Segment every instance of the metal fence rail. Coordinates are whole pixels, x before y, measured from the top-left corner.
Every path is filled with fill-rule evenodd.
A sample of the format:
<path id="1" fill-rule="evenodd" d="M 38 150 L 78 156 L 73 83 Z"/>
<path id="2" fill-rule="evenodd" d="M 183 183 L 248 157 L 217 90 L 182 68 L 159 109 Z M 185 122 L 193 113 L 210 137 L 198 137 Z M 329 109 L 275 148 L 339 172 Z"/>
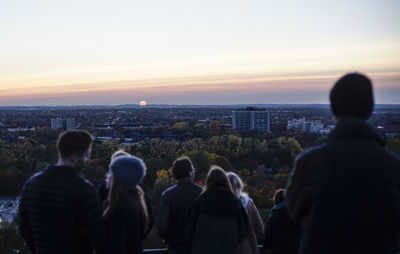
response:
<path id="1" fill-rule="evenodd" d="M 161 248 L 159 249 L 144 249 L 144 251 L 143 252 L 147 254 L 165 254 L 167 253 L 167 249 L 165 248 Z M 263 246 L 262 245 L 258 245 L 258 247 L 260 251 L 260 253 L 267 253 L 264 250 Z"/>

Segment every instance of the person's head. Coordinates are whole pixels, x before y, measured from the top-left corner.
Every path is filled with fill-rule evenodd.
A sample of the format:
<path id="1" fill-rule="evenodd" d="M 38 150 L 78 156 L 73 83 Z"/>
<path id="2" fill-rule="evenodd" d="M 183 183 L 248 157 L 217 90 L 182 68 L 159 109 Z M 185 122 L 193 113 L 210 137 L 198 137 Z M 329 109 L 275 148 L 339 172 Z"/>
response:
<path id="1" fill-rule="evenodd" d="M 227 176 L 225 172 L 221 167 L 213 165 L 210 169 L 207 176 L 205 186 L 205 190 L 210 190 L 218 188 L 220 189 L 224 189 L 232 192 L 232 188 Z"/>
<path id="2" fill-rule="evenodd" d="M 172 170 L 173 174 L 177 180 L 181 179 L 182 178 L 189 177 L 194 178 L 194 174 L 195 170 L 193 165 L 189 157 L 185 156 L 186 157 L 181 157 L 174 161 L 172 166 Z"/>
<path id="3" fill-rule="evenodd" d="M 331 110 L 333 114 L 336 118 L 349 117 L 355 117 L 367 120 L 371 115 L 374 103 L 372 84 L 369 78 L 364 75 L 357 73 L 351 73 L 345 75 L 337 81 L 331 90 L 330 94 Z"/>
<path id="4" fill-rule="evenodd" d="M 112 154 L 111 158 L 111 162 L 112 162 L 117 158 L 123 156 L 129 156 L 131 155 L 127 152 L 121 149 L 122 150 L 118 150 Z"/>
<path id="5" fill-rule="evenodd" d="M 60 134 L 57 141 L 56 147 L 58 152 L 59 160 L 60 161 L 68 162 L 72 167 L 76 169 L 80 169 L 89 162 L 90 158 L 92 143 L 94 139 L 87 131 L 81 130 L 75 130 L 71 131 L 67 131 Z"/>
<path id="6" fill-rule="evenodd" d="M 285 199 L 285 189 L 280 189 L 276 190 L 273 197 L 273 201 L 274 205 L 278 205 L 278 204 L 283 202 Z"/>
<path id="7" fill-rule="evenodd" d="M 116 206 L 122 195 L 124 195 L 128 190 L 132 189 L 136 189 L 143 200 L 143 192 L 138 185 L 140 181 L 144 178 L 147 169 L 142 159 L 134 156 L 128 155 L 130 156 L 121 156 L 114 159 L 110 164 L 109 168 L 109 172 L 107 175 L 107 180 L 109 187 L 108 205 L 103 215 L 106 219 Z M 146 206 L 142 204 L 143 208 Z"/>
<path id="8" fill-rule="evenodd" d="M 244 196 L 245 194 L 243 191 L 243 185 L 242 181 L 238 175 L 232 172 L 230 172 L 226 174 L 230 182 L 232 189 L 233 193 L 238 197 Z"/>
<path id="9" fill-rule="evenodd" d="M 109 168 L 109 172 L 112 177 L 114 181 L 117 181 L 127 186 L 135 186 L 144 178 L 147 169 L 142 159 L 134 156 L 128 155 L 120 156 L 114 159 L 110 164 Z M 112 187 L 112 180 L 111 185 Z"/>

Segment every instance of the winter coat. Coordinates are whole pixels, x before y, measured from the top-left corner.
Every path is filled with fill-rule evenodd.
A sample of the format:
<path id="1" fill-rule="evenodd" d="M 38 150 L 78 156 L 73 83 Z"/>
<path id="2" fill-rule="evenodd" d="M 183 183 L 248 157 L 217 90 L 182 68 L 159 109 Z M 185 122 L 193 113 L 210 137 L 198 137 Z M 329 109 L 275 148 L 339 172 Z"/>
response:
<path id="1" fill-rule="evenodd" d="M 192 249 L 192 254 L 235 254 L 237 246 L 248 234 L 249 220 L 245 209 L 238 198 L 232 192 L 222 189 L 216 188 L 207 190 L 195 199 L 189 210 L 188 216 L 187 233 L 193 238 Z"/>
<path id="2" fill-rule="evenodd" d="M 272 211 L 266 221 L 265 229 L 264 244 L 264 248 L 271 250 L 271 254 L 289 254 L 298 253 L 299 249 L 299 245 L 301 234 L 301 225 L 293 221 L 288 214 L 287 209 L 286 202 L 284 201 L 273 207 Z"/>
<path id="3" fill-rule="evenodd" d="M 21 201 L 19 209 L 20 223 L 19 227 L 21 236 L 24 238 L 32 253 L 39 254 L 44 253 L 75 254 L 92 253 L 91 243 L 96 249 L 97 253 L 103 253 L 107 252 L 105 226 L 102 219 L 102 211 L 99 200 L 93 187 L 88 181 L 78 176 L 76 170 L 70 167 L 58 166 L 50 166 L 45 170 L 40 172 L 31 177 L 26 183 L 22 190 Z"/>
<path id="4" fill-rule="evenodd" d="M 158 225 L 158 232 L 160 237 L 165 240 L 167 245 L 170 247 L 177 247 L 186 246 L 190 251 L 191 247 L 191 242 L 190 237 L 187 236 L 185 232 L 186 222 L 185 222 L 190 204 L 192 203 L 195 198 L 199 196 L 202 190 L 202 187 L 194 183 L 192 179 L 187 177 L 178 180 L 177 184 L 169 188 L 162 193 Z"/>
<path id="5" fill-rule="evenodd" d="M 142 245 L 146 229 L 146 221 L 143 208 L 140 203 L 140 199 L 136 190 L 137 189 L 131 189 L 121 197 L 116 206 L 110 214 L 106 221 L 108 232 L 108 237 L 111 249 L 113 254 L 140 254 L 143 252 Z"/>
<path id="6" fill-rule="evenodd" d="M 383 148 L 384 142 L 363 120 L 354 118 L 346 118 L 340 120 L 334 130 L 329 137 L 327 144 L 306 151 L 297 158 L 287 190 L 287 202 L 289 214 L 296 220 L 303 222 L 303 233 L 300 253 L 340 253 L 344 254 L 395 253 L 396 235 L 400 230 L 400 161 L 398 156 L 390 153 Z"/>
<path id="7" fill-rule="evenodd" d="M 252 199 L 245 195 L 240 197 L 242 204 L 245 208 L 249 218 L 249 228 L 247 237 L 242 241 L 241 241 L 237 247 L 237 254 L 258 254 L 259 252 L 257 245 L 257 240 L 261 238 L 264 232 L 264 228 L 262 220 L 256 207 Z"/>
<path id="8" fill-rule="evenodd" d="M 145 232 L 145 234 L 144 238 L 148 237 L 147 236 L 150 232 L 154 224 L 154 218 L 152 209 L 152 205 L 148 193 L 147 188 L 144 183 L 140 182 L 139 185 L 142 189 L 144 193 L 145 201 L 147 209 L 148 215 L 148 223 L 147 232 Z M 107 208 L 106 207 L 108 195 L 108 191 L 105 180 L 98 185 L 97 189 L 97 193 L 100 198 L 103 209 Z"/>

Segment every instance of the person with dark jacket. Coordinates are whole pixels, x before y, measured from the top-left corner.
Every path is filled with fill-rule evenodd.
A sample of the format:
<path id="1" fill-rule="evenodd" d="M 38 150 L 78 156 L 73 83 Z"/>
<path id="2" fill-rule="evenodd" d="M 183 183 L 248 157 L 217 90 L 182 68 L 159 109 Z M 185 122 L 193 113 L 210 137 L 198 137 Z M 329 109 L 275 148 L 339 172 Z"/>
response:
<path id="1" fill-rule="evenodd" d="M 274 195 L 273 201 L 275 206 L 273 207 L 271 212 L 266 221 L 265 229 L 264 242 L 264 249 L 270 250 L 270 254 L 287 254 L 298 253 L 299 247 L 300 238 L 302 230 L 300 224 L 293 221 L 288 214 L 286 202 L 284 198 L 285 189 L 278 189 Z"/>
<path id="2" fill-rule="evenodd" d="M 148 227 L 148 214 L 143 191 L 137 184 L 142 180 L 146 173 L 146 167 L 144 163 L 140 158 L 133 156 L 120 156 L 111 163 L 107 181 L 109 182 L 110 189 L 107 201 L 107 205 L 103 215 L 107 225 L 109 243 L 113 254 L 141 254 L 143 250 L 141 245 Z"/>
<path id="3" fill-rule="evenodd" d="M 239 199 L 233 194 L 231 186 L 224 170 L 216 166 L 212 166 L 207 176 L 205 189 L 201 195 L 195 199 L 190 208 L 187 219 L 187 226 L 186 231 L 193 240 L 192 251 L 193 254 L 235 254 L 239 243 L 246 238 L 248 234 L 249 224 L 249 219 L 246 210 Z"/>
<path id="4" fill-rule="evenodd" d="M 160 238 L 164 240 L 168 247 L 168 253 L 177 254 L 190 254 L 191 252 L 192 244 L 190 238 L 185 233 L 185 228 L 186 226 L 185 221 L 189 207 L 195 198 L 200 195 L 203 188 L 193 182 L 195 171 L 191 160 L 187 157 L 181 157 L 174 161 L 172 167 L 172 171 L 177 181 L 177 184 L 169 188 L 162 193 L 160 205 L 160 210 L 158 224 L 158 231 Z"/>
<path id="5" fill-rule="evenodd" d="M 323 253 L 328 254 L 339 253 L 343 254 L 396 253 L 396 236 L 400 231 L 400 158 L 384 149 L 384 141 L 366 122 L 372 112 L 373 104 L 373 95 L 371 81 L 365 76 L 357 73 L 353 73 L 344 76 L 336 82 L 330 93 L 331 109 L 337 121 L 336 127 L 330 135 L 327 143 L 304 152 L 295 161 L 294 168 L 287 189 L 287 203 L 289 213 L 295 221 L 302 222 L 303 226 L 303 233 L 301 242 L 300 253 Z"/>
<path id="6" fill-rule="evenodd" d="M 19 209 L 20 222 L 19 227 L 20 233 L 32 253 L 39 254 L 43 253 L 76 254 L 92 253 L 92 246 L 96 249 L 96 253 L 107 253 L 105 226 L 102 219 L 102 209 L 94 188 L 91 183 L 78 175 L 82 168 L 90 160 L 91 147 L 93 139 L 91 135 L 85 131 L 67 131 L 60 135 L 57 142 L 57 147 L 59 159 L 57 164 L 48 166 L 45 170 L 38 173 L 31 177 L 23 187 Z"/>
<path id="7" fill-rule="evenodd" d="M 141 182 L 143 181 L 139 182 L 139 187 L 143 190 L 148 214 L 148 225 L 147 230 L 145 233 L 144 238 L 146 238 L 148 234 L 149 234 L 154 224 L 154 219 L 153 215 L 151 202 L 148 194 L 147 188 L 143 182 Z M 109 192 L 109 187 L 107 181 L 102 181 L 98 186 L 96 191 L 101 201 L 103 209 L 105 209 Z M 130 154 L 123 150 L 118 150 L 112 154 L 110 164 L 116 159 L 119 157 L 124 156 L 130 156 Z"/>

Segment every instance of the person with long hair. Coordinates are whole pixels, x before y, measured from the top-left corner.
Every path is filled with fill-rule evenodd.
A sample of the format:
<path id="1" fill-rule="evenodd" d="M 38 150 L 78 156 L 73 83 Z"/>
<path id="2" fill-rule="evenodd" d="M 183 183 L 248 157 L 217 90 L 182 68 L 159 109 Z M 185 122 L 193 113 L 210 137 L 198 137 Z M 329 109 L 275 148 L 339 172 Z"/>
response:
<path id="1" fill-rule="evenodd" d="M 192 254 L 232 254 L 236 253 L 237 245 L 247 236 L 249 220 L 245 209 L 238 198 L 233 194 L 231 185 L 223 169 L 217 166 L 212 166 L 206 178 L 206 185 L 201 195 L 194 200 L 189 210 L 187 221 L 187 233 L 192 239 Z"/>
<path id="2" fill-rule="evenodd" d="M 107 181 L 108 180 L 105 180 L 98 185 L 97 189 L 97 193 L 103 205 L 106 201 L 108 196 L 109 184 Z M 123 156 L 129 156 L 131 155 L 127 152 L 123 150 L 117 150 L 117 151 L 113 153 L 111 157 L 110 164 L 117 158 Z M 108 178 L 106 174 L 106 179 Z"/>
<path id="3" fill-rule="evenodd" d="M 248 197 L 247 193 L 243 192 L 243 185 L 242 181 L 238 175 L 232 172 L 228 172 L 227 176 L 231 184 L 233 192 L 240 200 L 243 206 L 246 210 L 248 214 L 249 218 L 249 233 L 247 237 L 238 245 L 237 250 L 237 254 L 258 254 L 259 252 L 257 245 L 257 240 L 263 236 L 264 230 L 264 226 L 262 220 L 258 211 L 252 199 Z"/>
<path id="4" fill-rule="evenodd" d="M 109 190 L 106 207 L 103 214 L 108 229 L 109 241 L 110 246 L 113 253 L 134 254 L 142 253 L 142 242 L 147 231 L 148 223 L 149 219 L 148 212 L 143 191 L 138 184 L 142 180 L 146 173 L 146 167 L 144 163 L 140 158 L 133 156 L 120 156 L 111 162 L 107 181 L 109 185 Z"/>
<path id="5" fill-rule="evenodd" d="M 143 190 L 146 204 L 148 213 L 148 225 L 147 230 L 145 234 L 145 239 L 147 236 L 150 232 L 154 224 L 154 220 L 151 203 L 146 186 L 143 182 L 144 181 L 140 181 L 138 185 Z M 106 180 L 100 183 L 97 188 L 97 193 L 100 199 L 102 206 L 103 210 L 106 208 L 107 204 L 107 199 L 109 195 L 110 183 L 108 175 L 110 171 L 109 170 L 106 174 Z M 115 160 L 120 157 L 125 156 L 131 156 L 129 153 L 124 150 L 121 149 L 114 152 L 111 157 L 110 164 Z"/>

